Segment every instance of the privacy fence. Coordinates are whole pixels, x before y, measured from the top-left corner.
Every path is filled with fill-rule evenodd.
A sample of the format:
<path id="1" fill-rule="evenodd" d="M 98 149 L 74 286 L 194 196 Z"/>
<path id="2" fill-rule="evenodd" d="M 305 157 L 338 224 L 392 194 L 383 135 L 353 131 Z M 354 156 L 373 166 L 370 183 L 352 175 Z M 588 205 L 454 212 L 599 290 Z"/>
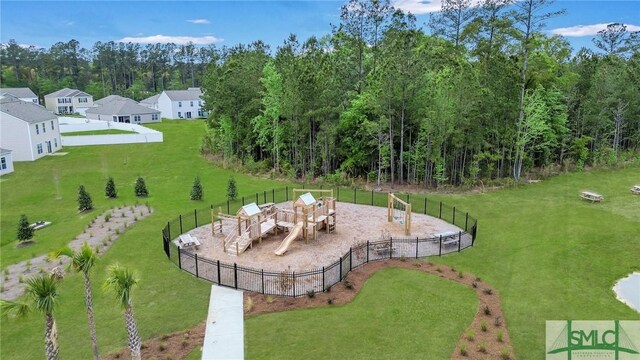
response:
<path id="1" fill-rule="evenodd" d="M 184 214 L 168 222 L 162 231 L 163 246 L 166 254 L 179 268 L 201 278 L 223 286 L 271 295 L 298 297 L 312 293 L 323 292 L 335 284 L 344 280 L 349 272 L 369 262 L 395 258 L 418 258 L 430 256 L 440 256 L 454 252 L 459 252 L 474 245 L 477 231 L 477 221 L 466 212 L 436 201 L 431 201 L 423 196 L 404 194 L 395 194 L 412 205 L 413 213 L 426 214 L 443 220 L 460 228 L 458 232 L 449 232 L 442 236 L 426 238 L 422 237 L 407 237 L 368 241 L 353 246 L 342 256 L 330 265 L 315 269 L 298 272 L 292 271 L 284 271 L 280 272 L 251 268 L 210 259 L 192 252 L 188 249 L 180 249 L 171 241 L 180 235 L 200 226 L 210 224 L 212 220 L 212 210 L 216 215 L 219 209 L 229 215 L 234 215 L 239 207 L 252 202 L 259 204 L 284 202 L 293 200 L 292 188 L 286 187 L 241 197 L 235 200 L 216 204 Z M 387 193 L 334 187 L 334 195 L 337 201 L 365 205 L 387 207 Z"/>

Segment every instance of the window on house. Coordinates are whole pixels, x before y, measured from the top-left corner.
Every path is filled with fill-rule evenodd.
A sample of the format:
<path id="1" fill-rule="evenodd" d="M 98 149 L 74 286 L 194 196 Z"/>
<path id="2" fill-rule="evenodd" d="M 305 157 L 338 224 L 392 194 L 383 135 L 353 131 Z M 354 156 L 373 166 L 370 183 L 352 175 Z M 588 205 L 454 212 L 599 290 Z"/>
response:
<path id="1" fill-rule="evenodd" d="M 79 103 L 85 103 L 89 102 L 87 100 L 87 98 L 79 98 Z"/>
<path id="2" fill-rule="evenodd" d="M 58 104 L 63 103 L 63 99 L 59 98 L 58 97 L 57 102 Z"/>
<path id="3" fill-rule="evenodd" d="M 54 123 L 54 121 L 51 121 L 51 129 L 54 130 L 55 130 Z"/>
<path id="4" fill-rule="evenodd" d="M 201 107 L 202 105 L 202 101 L 198 101 L 198 106 Z"/>
<path id="5" fill-rule="evenodd" d="M 36 133 L 37 134 L 39 134 L 39 125 L 37 124 L 35 125 Z"/>
<path id="6" fill-rule="evenodd" d="M 38 99 L 32 99 L 32 102 L 37 104 L 38 103 Z"/>
<path id="7" fill-rule="evenodd" d="M 190 106 L 193 107 L 193 101 L 190 101 Z"/>
<path id="8" fill-rule="evenodd" d="M 1 157 L 3 158 L 0 158 L 0 168 L 1 170 L 5 170 L 7 168 L 6 161 L 5 157 Z"/>
<path id="9" fill-rule="evenodd" d="M 42 154 L 43 152 L 43 147 L 41 143 L 39 144 L 37 144 L 37 154 Z"/>
<path id="10" fill-rule="evenodd" d="M 46 133 L 46 125 L 44 122 L 42 125 L 43 133 Z"/>
<path id="11" fill-rule="evenodd" d="M 54 138 L 54 146 L 57 148 L 58 147 L 57 138 Z"/>
<path id="12" fill-rule="evenodd" d="M 182 118 L 182 113 L 180 112 L 178 112 L 178 117 L 181 118 Z"/>
<path id="13" fill-rule="evenodd" d="M 139 115 L 134 115 L 134 121 L 136 122 L 140 122 L 141 120 L 141 116 Z"/>
<path id="14" fill-rule="evenodd" d="M 181 107 L 182 107 L 182 102 L 178 102 L 178 106 Z"/>
<path id="15" fill-rule="evenodd" d="M 157 121 L 158 119 L 158 115 L 156 114 L 152 114 L 152 121 Z"/>

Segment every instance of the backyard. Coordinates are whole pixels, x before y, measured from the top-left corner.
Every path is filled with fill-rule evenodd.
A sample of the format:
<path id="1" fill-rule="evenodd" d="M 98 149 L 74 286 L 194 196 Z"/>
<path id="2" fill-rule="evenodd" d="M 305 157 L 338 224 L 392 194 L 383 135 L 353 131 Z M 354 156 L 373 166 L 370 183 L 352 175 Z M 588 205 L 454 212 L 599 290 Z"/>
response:
<path id="1" fill-rule="evenodd" d="M 155 212 L 124 233 L 101 259 L 94 276 L 94 299 L 98 337 L 102 352 L 107 353 L 126 346 L 126 333 L 118 304 L 111 294 L 104 294 L 101 289 L 106 266 L 114 261 L 136 270 L 141 286 L 133 291 L 133 300 L 142 338 L 149 338 L 192 327 L 204 320 L 207 309 L 210 284 L 181 271 L 162 252 L 160 229 L 175 216 L 225 199 L 227 179 L 234 175 L 241 195 L 284 186 L 273 181 L 233 173 L 211 165 L 199 155 L 200 139 L 205 130 L 204 122 L 165 121 L 148 127 L 164 132 L 164 143 L 65 148 L 66 155 L 45 158 L 33 163 L 16 163 L 16 172 L 1 179 L 1 260 L 4 267 L 62 247 L 83 231 L 94 216 L 114 206 L 148 202 Z M 429 197 L 469 211 L 479 222 L 478 238 L 474 247 L 459 254 L 430 259 L 476 275 L 500 291 L 504 313 L 518 359 L 540 359 L 544 351 L 544 322 L 548 319 L 640 319 L 640 315 L 616 300 L 611 288 L 617 279 L 640 267 L 636 254 L 640 253 L 640 197 L 631 195 L 629 188 L 639 182 L 640 167 L 567 174 L 538 183 L 484 194 L 434 195 Z M 410 335 L 424 337 L 431 332 L 448 325 L 453 333 L 439 336 L 435 339 L 448 345 L 432 347 L 425 342 L 421 352 L 435 353 L 434 360 L 449 356 L 471 315 L 448 310 L 455 305 L 467 309 L 475 306 L 475 300 L 464 296 L 465 289 L 428 276 L 400 271 L 385 271 L 371 280 L 352 304 L 333 309 L 302 310 L 251 317 L 246 324 L 248 358 L 289 358 L 298 354 L 310 358 L 325 358 L 343 354 L 356 358 L 384 357 L 389 354 L 406 354 L 406 338 Z M 66 276 L 60 289 L 60 302 L 57 314 L 61 359 L 83 359 L 92 356 L 84 311 L 83 282 L 79 275 Z M 34 314 L 23 320 L 3 320 L 1 359 L 42 358 L 42 317 Z M 31 221 L 43 220 L 52 221 L 52 225 L 37 232 L 34 245 L 18 249 L 15 242 L 15 229 L 21 212 L 27 214 Z M 84 184 L 93 197 L 95 210 L 79 215 L 76 208 L 77 187 Z M 371 332 L 390 317 L 398 327 L 387 327 L 385 353 L 381 353 Z M 427 312 L 413 318 L 394 304 L 410 304 L 413 312 L 426 303 L 445 309 L 438 313 Z M 204 202 L 189 201 L 189 194 L 194 176 L 199 176 L 204 186 Z M 139 175 L 145 178 L 151 195 L 145 199 L 135 199 L 132 186 Z M 581 201 L 578 195 L 581 190 L 591 190 L 604 195 L 605 202 L 596 204 Z M 115 178 L 119 199 L 109 200 L 104 197 L 104 186 L 108 176 Z M 368 322 L 365 310 L 384 309 L 385 304 L 399 311 Z M 329 349 L 318 330 L 331 327 L 331 338 L 337 349 Z M 359 338 L 370 351 L 346 341 L 355 334 L 366 334 Z M 355 321 L 338 321 L 347 315 Z"/>

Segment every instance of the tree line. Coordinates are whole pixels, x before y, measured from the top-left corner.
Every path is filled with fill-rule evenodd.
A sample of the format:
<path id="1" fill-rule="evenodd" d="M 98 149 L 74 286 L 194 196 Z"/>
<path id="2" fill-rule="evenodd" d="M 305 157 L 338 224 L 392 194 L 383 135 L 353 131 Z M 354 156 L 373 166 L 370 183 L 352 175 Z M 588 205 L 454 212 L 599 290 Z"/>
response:
<path id="1" fill-rule="evenodd" d="M 90 49 L 82 48 L 77 40 L 56 43 L 48 49 L 21 46 L 13 39 L 0 48 L 0 62 L 2 66 L 0 81 L 3 87 L 30 87 L 41 99 L 47 94 L 66 87 L 83 90 L 98 99 L 111 94 L 116 94 L 140 100 L 166 90 L 175 90 L 200 86 L 208 63 L 215 60 L 219 51 L 214 46 L 198 47 L 191 43 L 180 45 L 172 44 L 142 44 L 115 42 L 96 42 Z"/>
<path id="2" fill-rule="evenodd" d="M 555 166 L 570 169 L 615 162 L 640 149 L 640 37 L 621 24 L 611 24 L 593 39 L 596 51 L 583 48 L 575 52 L 564 37 L 547 35 L 543 31 L 547 19 L 563 15 L 565 11 L 549 11 L 552 0 L 487 0 L 474 8 L 469 0 L 444 0 L 441 12 L 433 15 L 427 25 L 431 35 L 425 33 L 414 16 L 393 8 L 387 0 L 351 0 L 342 7 L 340 21 L 326 37 L 301 40 L 293 33 L 271 54 L 270 48 L 260 41 L 237 45 L 219 53 L 219 59 L 208 64 L 203 83 L 206 105 L 210 113 L 202 151 L 227 164 L 240 163 L 252 170 L 272 171 L 306 179 L 321 177 L 330 181 L 358 178 L 395 184 L 472 184 L 481 179 L 512 178 L 519 181 L 524 171 Z"/>

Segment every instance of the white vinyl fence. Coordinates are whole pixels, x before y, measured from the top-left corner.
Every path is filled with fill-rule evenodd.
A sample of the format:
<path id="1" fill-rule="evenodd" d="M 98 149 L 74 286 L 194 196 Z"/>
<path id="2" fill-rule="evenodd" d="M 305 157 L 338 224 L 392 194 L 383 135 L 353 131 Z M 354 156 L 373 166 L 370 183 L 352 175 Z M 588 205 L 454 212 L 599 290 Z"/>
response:
<path id="1" fill-rule="evenodd" d="M 59 123 L 61 135 L 62 146 L 76 146 L 99 145 L 140 143 L 163 142 L 163 133 L 140 125 L 124 123 L 120 123 L 96 120 L 92 120 L 83 118 L 59 117 Z M 108 129 L 115 129 L 135 132 L 135 134 L 121 134 L 89 135 L 65 136 L 63 133 L 87 131 L 110 130 Z"/>

